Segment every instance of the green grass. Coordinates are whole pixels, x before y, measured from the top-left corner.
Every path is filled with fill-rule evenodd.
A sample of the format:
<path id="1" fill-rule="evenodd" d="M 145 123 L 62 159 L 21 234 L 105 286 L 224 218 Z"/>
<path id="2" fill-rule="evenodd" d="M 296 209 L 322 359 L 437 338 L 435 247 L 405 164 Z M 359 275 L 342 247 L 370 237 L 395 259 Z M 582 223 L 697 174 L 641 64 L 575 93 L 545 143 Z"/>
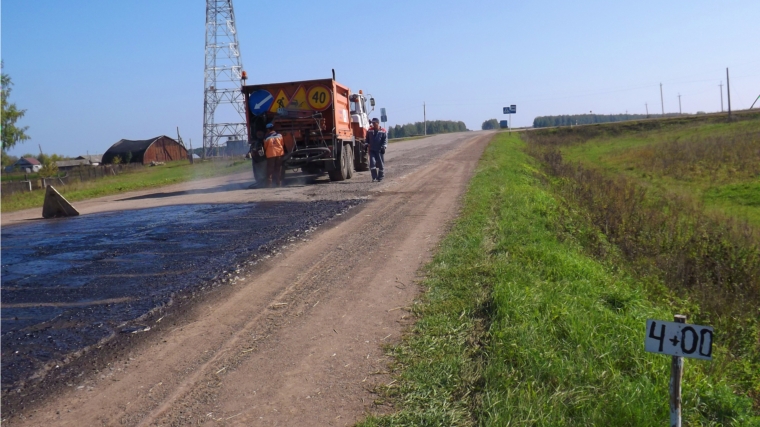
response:
<path id="1" fill-rule="evenodd" d="M 673 193 L 693 198 L 697 201 L 705 204 L 709 210 L 747 221 L 760 228 L 760 204 L 745 201 L 728 193 L 747 187 L 757 189 L 757 180 L 760 176 L 760 113 L 745 113 L 740 121 L 729 123 L 711 120 L 678 122 L 651 129 L 599 133 L 581 141 L 574 141 L 562 147 L 562 153 L 566 160 L 604 171 L 611 176 L 622 175 L 662 194 Z M 759 197 L 756 192 L 748 191 L 745 195 L 752 199 Z M 694 154 L 698 148 L 708 148 L 700 157 Z"/>
<path id="2" fill-rule="evenodd" d="M 18 181 L 26 179 L 34 180 L 35 179 L 39 179 L 39 173 L 35 172 L 36 173 L 30 173 L 26 174 L 18 172 L 8 173 L 4 171 L 0 177 L 1 182 L 12 181 Z"/>
<path id="3" fill-rule="evenodd" d="M 668 423 L 668 386 L 670 358 L 643 351 L 646 318 L 670 320 L 674 314 L 665 303 L 654 304 L 640 284 L 625 273 L 624 269 L 592 259 L 572 234 L 558 238 L 558 222 L 566 230 L 594 232 L 581 213 L 566 215 L 547 185 L 549 178 L 539 179 L 539 166 L 525 152 L 519 136 L 499 133 L 488 148 L 466 195 L 462 214 L 428 266 L 424 284 L 428 289 L 414 310 L 419 320 L 401 344 L 388 350 L 395 356 L 394 371 L 398 378 L 382 390 L 398 411 L 388 416 L 367 418 L 361 426 L 447 426 L 452 425 L 529 426 L 659 426 Z M 730 361 L 724 348 L 717 348 L 713 363 L 687 360 L 683 389 L 685 425 L 759 425 L 760 419 L 752 415 L 752 400 L 737 394 L 723 366 Z"/>
<path id="4" fill-rule="evenodd" d="M 171 162 L 161 166 L 147 167 L 141 170 L 84 182 L 55 188 L 71 202 L 126 192 L 169 185 L 178 183 L 247 171 L 250 171 L 250 161 L 239 159 L 235 160 L 209 161 L 202 162 L 197 161 L 193 164 L 183 161 Z M 44 200 L 44 190 L 39 190 L 29 193 L 18 193 L 2 197 L 1 212 L 10 212 L 23 209 L 41 207 Z"/>

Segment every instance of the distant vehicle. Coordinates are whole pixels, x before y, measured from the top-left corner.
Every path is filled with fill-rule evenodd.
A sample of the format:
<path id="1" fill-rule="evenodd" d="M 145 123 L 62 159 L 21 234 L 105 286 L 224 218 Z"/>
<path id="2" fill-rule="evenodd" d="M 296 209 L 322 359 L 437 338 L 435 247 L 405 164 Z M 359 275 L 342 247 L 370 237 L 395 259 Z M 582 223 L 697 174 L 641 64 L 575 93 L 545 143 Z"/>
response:
<path id="1" fill-rule="evenodd" d="M 286 148 L 283 164 L 285 170 L 299 169 L 308 173 L 328 173 L 331 181 L 341 181 L 352 178 L 354 171 L 365 171 L 369 169 L 369 155 L 364 145 L 369 125 L 366 97 L 361 91 L 354 93 L 347 87 L 335 81 L 333 72 L 333 79 L 326 79 L 266 84 L 246 85 L 241 88 L 245 98 L 246 114 L 254 177 L 259 181 L 265 179 L 266 161 L 263 146 L 267 123 L 272 123 L 275 130 L 282 135 Z M 369 97 L 370 106 L 375 107 L 375 100 Z"/>
<path id="2" fill-rule="evenodd" d="M 509 124 L 508 120 L 501 120 L 500 123 L 500 128 L 504 129 L 505 128 L 509 128 Z"/>

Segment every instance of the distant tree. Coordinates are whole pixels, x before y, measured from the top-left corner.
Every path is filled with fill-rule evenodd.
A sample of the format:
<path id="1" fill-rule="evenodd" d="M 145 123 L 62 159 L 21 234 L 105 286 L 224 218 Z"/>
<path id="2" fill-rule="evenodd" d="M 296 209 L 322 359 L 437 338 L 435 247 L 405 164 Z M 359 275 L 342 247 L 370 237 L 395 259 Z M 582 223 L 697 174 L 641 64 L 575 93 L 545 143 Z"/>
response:
<path id="1" fill-rule="evenodd" d="M 29 126 L 21 127 L 16 126 L 16 122 L 24 116 L 26 110 L 19 110 L 14 103 L 10 103 L 9 99 L 12 83 L 10 76 L 1 72 L 1 83 L 2 87 L 1 104 L 1 111 L 0 111 L 2 127 L 2 149 L 5 150 L 11 148 L 17 144 L 30 139 L 26 132 Z M 1 69 L 3 64 L 0 64 Z"/>
<path id="2" fill-rule="evenodd" d="M 647 115 L 637 114 L 615 114 L 605 115 L 589 114 L 569 115 L 547 116 L 539 116 L 534 119 L 533 126 L 535 128 L 561 126 L 567 126 L 617 122 L 628 120 L 640 120 L 648 118 L 671 117 L 679 115 L 675 113 L 669 113 L 664 115 L 656 114 Z"/>
<path id="3" fill-rule="evenodd" d="M 15 156 L 9 155 L 3 150 L 1 154 L 2 154 L 2 161 L 1 163 L 2 167 L 10 166 L 11 165 L 15 163 L 19 158 Z"/>
<path id="4" fill-rule="evenodd" d="M 122 163 L 122 159 L 121 157 L 117 155 L 118 156 L 114 156 L 111 162 L 112 164 L 117 165 Z"/>
<path id="5" fill-rule="evenodd" d="M 51 162 L 55 162 L 68 159 L 66 156 L 57 154 L 52 154 L 48 155 L 48 154 L 41 153 L 41 154 L 31 157 L 35 157 L 40 163 L 44 165 L 46 163 Z"/>
<path id="6" fill-rule="evenodd" d="M 495 119 L 490 119 L 483 122 L 481 127 L 483 129 L 481 130 L 499 129 L 500 125 L 498 120 L 494 118 Z"/>
<path id="7" fill-rule="evenodd" d="M 44 163 L 43 163 L 42 167 L 39 172 L 39 176 L 46 178 L 50 177 L 57 176 L 59 171 L 58 167 L 52 159 L 48 157 Z"/>
<path id="8" fill-rule="evenodd" d="M 133 157 L 132 153 L 133 152 L 129 151 L 125 154 L 124 163 L 128 164 L 129 163 L 130 163 Z"/>

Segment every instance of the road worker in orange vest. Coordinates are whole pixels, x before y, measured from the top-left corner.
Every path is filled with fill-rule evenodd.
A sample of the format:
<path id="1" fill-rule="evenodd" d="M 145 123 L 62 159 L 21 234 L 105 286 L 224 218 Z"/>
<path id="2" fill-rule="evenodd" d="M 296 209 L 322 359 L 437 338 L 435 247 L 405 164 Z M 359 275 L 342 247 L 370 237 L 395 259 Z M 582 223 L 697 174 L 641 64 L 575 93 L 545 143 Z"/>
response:
<path id="1" fill-rule="evenodd" d="M 265 154 L 267 159 L 267 183 L 268 187 L 272 187 L 274 183 L 277 187 L 282 186 L 282 175 L 283 157 L 285 153 L 284 146 L 283 137 L 273 129 L 273 124 L 269 122 L 266 126 L 267 130 L 267 134 L 264 143 Z"/>

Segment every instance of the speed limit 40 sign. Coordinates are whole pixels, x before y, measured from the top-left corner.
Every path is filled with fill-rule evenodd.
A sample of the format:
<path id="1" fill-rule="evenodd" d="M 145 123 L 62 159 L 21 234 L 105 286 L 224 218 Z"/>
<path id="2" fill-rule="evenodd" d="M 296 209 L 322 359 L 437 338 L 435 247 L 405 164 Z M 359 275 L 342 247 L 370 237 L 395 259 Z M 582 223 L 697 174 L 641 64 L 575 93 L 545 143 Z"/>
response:
<path id="1" fill-rule="evenodd" d="M 682 357 L 712 360 L 713 327 L 673 322 L 667 322 L 651 319 L 647 321 L 646 327 L 645 350 L 649 352 Z"/>

